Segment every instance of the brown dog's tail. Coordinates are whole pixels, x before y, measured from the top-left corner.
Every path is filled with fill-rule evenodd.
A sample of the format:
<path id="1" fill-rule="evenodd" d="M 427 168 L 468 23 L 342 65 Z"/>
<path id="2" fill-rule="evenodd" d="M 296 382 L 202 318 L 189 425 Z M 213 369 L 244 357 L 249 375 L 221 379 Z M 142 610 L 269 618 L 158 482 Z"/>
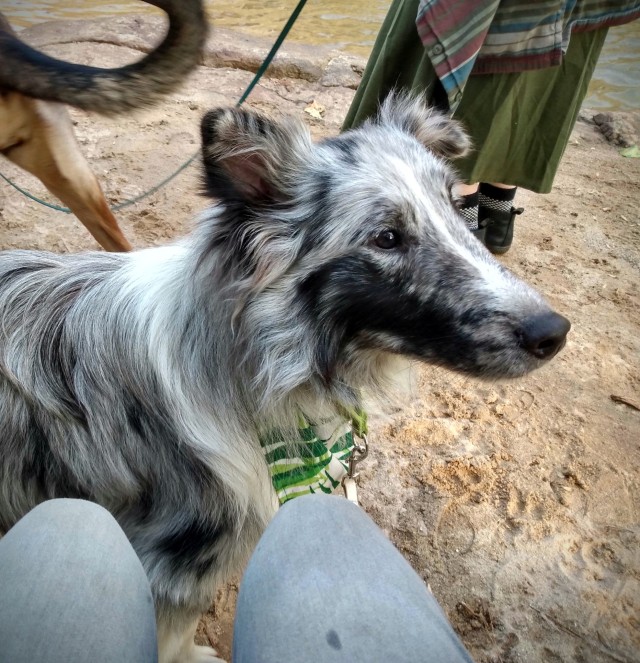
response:
<path id="1" fill-rule="evenodd" d="M 208 26 L 202 0 L 145 0 L 166 12 L 169 18 L 169 29 L 163 41 L 151 52 L 138 62 L 120 68 L 104 69 L 68 63 L 46 56 L 20 41 L 4 22 L 0 20 L 0 89 L 15 91 L 30 97 L 59 102 L 103 114 L 113 114 L 151 105 L 180 85 L 191 70 L 197 65 L 207 36 Z"/>

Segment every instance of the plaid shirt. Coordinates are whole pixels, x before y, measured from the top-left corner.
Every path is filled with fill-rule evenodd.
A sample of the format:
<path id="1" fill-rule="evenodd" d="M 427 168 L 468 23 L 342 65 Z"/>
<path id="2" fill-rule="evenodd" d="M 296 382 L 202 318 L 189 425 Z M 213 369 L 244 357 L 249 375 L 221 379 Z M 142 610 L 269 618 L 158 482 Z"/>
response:
<path id="1" fill-rule="evenodd" d="M 465 84 L 470 74 L 511 73 L 559 65 L 572 31 L 583 31 L 623 24 L 640 17 L 640 1 L 620 0 L 540 0 L 525 2 L 521 0 L 420 0 L 416 22 L 418 32 L 453 107 L 460 101 Z"/>

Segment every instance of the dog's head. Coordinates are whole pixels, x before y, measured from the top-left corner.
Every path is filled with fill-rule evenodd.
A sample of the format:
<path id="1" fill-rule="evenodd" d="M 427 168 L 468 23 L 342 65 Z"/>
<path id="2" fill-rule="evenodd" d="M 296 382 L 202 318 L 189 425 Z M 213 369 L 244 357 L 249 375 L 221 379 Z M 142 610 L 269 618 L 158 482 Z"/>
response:
<path id="1" fill-rule="evenodd" d="M 454 191 L 456 176 L 446 160 L 466 153 L 470 144 L 459 124 L 425 107 L 418 99 L 388 98 L 377 117 L 359 128 L 314 145 L 304 125 L 291 120 L 275 122 L 250 112 L 220 109 L 206 114 L 202 125 L 205 177 L 209 192 L 224 203 L 207 230 L 208 251 L 216 250 L 216 259 L 237 283 L 244 283 L 247 307 L 260 295 L 263 315 L 268 301 L 283 324 L 304 318 L 315 348 L 315 369 L 328 381 L 359 353 L 375 350 L 409 356 L 474 375 L 488 377 L 516 377 L 540 366 L 562 348 L 570 323 L 552 311 L 539 294 L 503 268 L 469 232 L 457 209 Z"/>

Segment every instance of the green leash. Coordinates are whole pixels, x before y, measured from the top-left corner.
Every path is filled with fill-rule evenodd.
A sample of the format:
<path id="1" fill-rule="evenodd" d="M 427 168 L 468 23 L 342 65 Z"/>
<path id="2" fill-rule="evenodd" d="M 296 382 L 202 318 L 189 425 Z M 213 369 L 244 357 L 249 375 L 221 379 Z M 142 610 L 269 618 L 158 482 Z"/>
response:
<path id="1" fill-rule="evenodd" d="M 238 101 L 237 106 L 240 106 L 247 98 L 255 86 L 267 69 L 287 36 L 305 5 L 307 0 L 300 0 L 290 16 L 271 49 L 265 58 L 262 64 L 256 73 L 256 75 Z"/>
<path id="2" fill-rule="evenodd" d="M 294 24 L 308 0 L 300 0 L 296 6 L 276 40 L 273 46 L 267 55 L 250 83 L 236 104 L 239 108 L 246 100 L 269 66 Z M 109 208 L 113 211 L 117 211 L 137 203 L 155 193 L 175 178 L 184 170 L 193 163 L 200 153 L 200 149 L 171 174 L 149 190 Z M 51 209 L 68 214 L 73 213 L 69 208 L 47 202 L 26 191 L 0 172 L 0 177 L 19 192 L 31 200 Z"/>

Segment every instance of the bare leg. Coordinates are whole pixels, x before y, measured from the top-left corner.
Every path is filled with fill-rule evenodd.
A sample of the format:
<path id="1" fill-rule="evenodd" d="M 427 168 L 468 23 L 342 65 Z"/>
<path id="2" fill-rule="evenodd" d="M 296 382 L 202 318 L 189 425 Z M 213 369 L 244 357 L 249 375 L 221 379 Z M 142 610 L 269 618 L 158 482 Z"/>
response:
<path id="1" fill-rule="evenodd" d="M 456 193 L 461 196 L 465 196 L 474 194 L 478 192 L 479 183 L 466 184 L 460 183 L 456 186 Z"/>
<path id="2" fill-rule="evenodd" d="M 459 195 L 464 196 L 473 194 L 477 192 L 479 187 L 479 183 L 477 182 L 475 183 L 467 184 L 461 183 L 457 185 L 456 190 Z M 490 183 L 495 187 L 503 189 L 512 189 L 517 188 L 513 186 L 500 183 Z"/>

